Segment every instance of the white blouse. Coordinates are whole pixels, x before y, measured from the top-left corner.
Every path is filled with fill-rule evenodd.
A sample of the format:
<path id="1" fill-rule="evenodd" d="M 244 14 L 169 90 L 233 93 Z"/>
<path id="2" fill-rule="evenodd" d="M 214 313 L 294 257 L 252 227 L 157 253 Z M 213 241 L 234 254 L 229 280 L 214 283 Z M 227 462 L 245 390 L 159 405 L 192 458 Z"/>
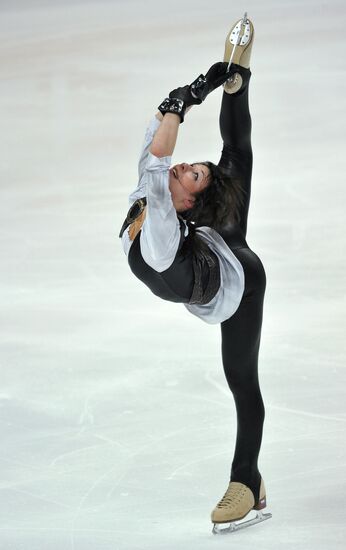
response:
<path id="1" fill-rule="evenodd" d="M 140 247 L 142 256 L 145 262 L 157 272 L 162 272 L 169 268 L 173 262 L 178 249 L 180 238 L 180 226 L 176 211 L 173 204 L 169 187 L 169 170 L 171 163 L 171 156 L 158 158 L 150 153 L 149 149 L 155 133 L 161 123 L 155 116 L 150 122 L 146 132 L 138 167 L 139 182 L 136 188 L 129 196 L 129 207 L 139 198 L 146 197 L 147 201 L 146 216 L 141 229 L 140 240 Z M 244 291 L 245 279 L 242 265 L 219 234 L 214 229 L 207 227 L 201 227 L 196 230 L 207 243 L 210 248 L 218 257 L 220 266 L 220 287 L 217 293 L 211 301 L 205 305 L 191 304 L 183 304 L 189 311 L 211 325 L 223 322 L 233 315 L 238 308 Z M 129 228 L 122 235 L 122 243 L 125 254 L 128 255 L 132 242 L 129 236 Z M 188 236 L 188 228 L 186 224 L 185 235 Z"/>

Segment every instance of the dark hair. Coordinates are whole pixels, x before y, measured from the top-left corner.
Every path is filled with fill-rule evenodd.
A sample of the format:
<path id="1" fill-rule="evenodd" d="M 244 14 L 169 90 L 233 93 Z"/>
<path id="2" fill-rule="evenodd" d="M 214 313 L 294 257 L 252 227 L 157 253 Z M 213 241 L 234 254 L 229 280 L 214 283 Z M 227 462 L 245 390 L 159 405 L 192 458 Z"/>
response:
<path id="1" fill-rule="evenodd" d="M 207 187 L 195 195 L 195 201 L 192 208 L 179 213 L 185 220 L 193 223 L 195 227 L 206 226 L 219 230 L 230 223 L 235 224 L 240 221 L 240 207 L 243 203 L 244 199 L 244 191 L 239 180 L 226 173 L 222 168 L 209 161 L 197 163 L 203 164 L 209 168 L 210 172 L 210 179 Z"/>

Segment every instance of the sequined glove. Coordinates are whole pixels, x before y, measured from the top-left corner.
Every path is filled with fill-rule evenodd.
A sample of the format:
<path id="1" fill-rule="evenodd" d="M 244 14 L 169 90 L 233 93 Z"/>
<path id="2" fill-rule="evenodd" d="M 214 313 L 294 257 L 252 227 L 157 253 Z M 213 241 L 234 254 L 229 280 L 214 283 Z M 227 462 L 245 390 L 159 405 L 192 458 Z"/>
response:
<path id="1" fill-rule="evenodd" d="M 181 99 L 177 98 L 173 98 L 167 97 L 163 101 L 158 107 L 159 111 L 164 115 L 167 113 L 171 113 L 176 114 L 180 117 L 180 122 L 183 123 L 186 110 L 186 103 Z"/>
<path id="2" fill-rule="evenodd" d="M 193 96 L 191 92 L 191 85 L 185 85 L 185 86 L 177 88 L 173 90 L 169 93 L 169 97 L 165 98 L 158 108 L 163 115 L 168 112 L 177 114 L 181 118 L 181 124 L 184 120 L 186 109 L 192 105 L 196 104 L 200 104 L 202 101 L 198 98 Z"/>

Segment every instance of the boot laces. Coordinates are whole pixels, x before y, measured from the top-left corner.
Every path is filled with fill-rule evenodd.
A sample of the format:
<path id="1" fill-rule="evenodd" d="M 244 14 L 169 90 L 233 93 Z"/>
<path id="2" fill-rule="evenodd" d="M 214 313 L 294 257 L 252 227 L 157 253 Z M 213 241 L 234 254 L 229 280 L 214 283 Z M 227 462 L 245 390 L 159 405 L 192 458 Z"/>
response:
<path id="1" fill-rule="evenodd" d="M 246 493 L 246 488 L 245 486 L 239 487 L 235 487 L 231 485 L 230 486 L 220 501 L 217 506 L 219 508 L 230 507 L 235 506 L 240 503 L 242 499 Z"/>

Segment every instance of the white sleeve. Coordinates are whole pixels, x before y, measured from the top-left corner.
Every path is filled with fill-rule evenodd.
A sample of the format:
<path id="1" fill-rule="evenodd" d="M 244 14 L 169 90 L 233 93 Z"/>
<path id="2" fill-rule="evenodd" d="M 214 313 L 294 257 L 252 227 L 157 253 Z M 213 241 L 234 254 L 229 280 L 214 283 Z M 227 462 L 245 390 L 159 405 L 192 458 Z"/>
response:
<path id="1" fill-rule="evenodd" d="M 147 191 L 147 206 L 146 217 L 142 227 L 140 238 L 140 244 L 142 256 L 145 262 L 157 272 L 161 272 L 167 269 L 173 262 L 177 252 L 180 240 L 180 224 L 173 204 L 169 187 L 169 169 L 171 160 L 170 156 L 159 158 L 149 153 L 145 171 L 145 177 L 147 181 L 146 187 Z"/>
<path id="2" fill-rule="evenodd" d="M 139 179 L 138 184 L 135 190 L 130 194 L 129 199 L 129 207 L 139 198 L 146 196 L 146 185 L 145 170 L 148 158 L 150 145 L 157 130 L 160 125 L 160 121 L 154 116 L 151 120 L 146 130 L 144 140 L 140 157 L 138 164 L 138 175 Z"/>

